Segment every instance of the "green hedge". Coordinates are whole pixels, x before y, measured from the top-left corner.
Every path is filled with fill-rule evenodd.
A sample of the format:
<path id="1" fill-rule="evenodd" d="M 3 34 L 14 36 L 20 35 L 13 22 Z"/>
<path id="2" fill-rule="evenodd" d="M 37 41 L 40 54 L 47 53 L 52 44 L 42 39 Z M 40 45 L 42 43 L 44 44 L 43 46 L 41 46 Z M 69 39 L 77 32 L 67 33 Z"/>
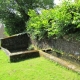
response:
<path id="1" fill-rule="evenodd" d="M 31 18 L 30 19 L 27 23 L 27 31 L 30 35 L 31 36 L 34 38 L 38 39 L 39 40 L 43 38 L 48 38 L 52 37 L 57 38 L 62 37 L 66 35 L 75 34 L 79 34 L 80 30 L 80 4 L 79 6 L 80 2 L 76 3 L 66 2 L 64 2 L 60 5 L 55 7 L 54 9 L 44 10 L 40 11 L 42 12 L 40 15 L 36 14 L 37 13 L 33 10 L 30 10 L 29 13 L 28 13 Z"/>

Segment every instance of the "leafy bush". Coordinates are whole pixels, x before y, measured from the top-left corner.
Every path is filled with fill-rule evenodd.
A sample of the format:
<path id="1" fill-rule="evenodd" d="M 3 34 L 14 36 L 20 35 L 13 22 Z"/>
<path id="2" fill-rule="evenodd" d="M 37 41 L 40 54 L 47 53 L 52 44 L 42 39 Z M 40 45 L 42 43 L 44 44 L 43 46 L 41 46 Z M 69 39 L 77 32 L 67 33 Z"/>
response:
<path id="1" fill-rule="evenodd" d="M 41 15 L 35 14 L 37 13 L 33 10 L 30 10 L 29 12 L 29 16 L 31 16 L 31 19 L 28 21 L 27 26 L 27 31 L 30 35 L 31 34 L 32 37 L 37 39 L 41 39 L 41 38 L 49 36 L 48 35 L 48 34 L 47 31 L 48 33 L 48 28 L 50 25 L 48 23 L 48 19 L 52 18 L 51 17 L 49 14 L 49 11 L 47 10 L 43 10 Z M 47 13 L 47 14 L 46 15 L 46 13 Z"/>
<path id="2" fill-rule="evenodd" d="M 30 10 L 29 12 L 29 16 L 31 17 L 29 21 L 27 23 L 27 32 L 34 38 L 39 39 L 37 40 L 44 38 L 48 38 L 53 37 L 55 38 L 62 37 L 69 34 L 76 34 L 76 33 L 78 34 L 80 30 L 80 19 L 79 21 L 80 17 L 80 1 L 79 3 L 63 2 L 62 4 L 58 6 L 53 9 L 46 10 L 42 10 L 42 13 L 40 15 L 36 14 L 37 13 L 33 10 Z"/>

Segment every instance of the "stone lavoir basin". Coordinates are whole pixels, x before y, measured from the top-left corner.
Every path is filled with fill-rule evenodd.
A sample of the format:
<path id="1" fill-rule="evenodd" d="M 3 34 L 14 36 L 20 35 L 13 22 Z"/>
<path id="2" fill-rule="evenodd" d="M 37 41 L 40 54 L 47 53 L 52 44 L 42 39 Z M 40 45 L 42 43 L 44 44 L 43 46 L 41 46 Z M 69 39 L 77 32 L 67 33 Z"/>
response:
<path id="1" fill-rule="evenodd" d="M 10 62 L 15 62 L 27 59 L 32 58 L 38 57 L 42 56 L 48 59 L 58 63 L 61 65 L 66 67 L 67 68 L 79 73 L 80 75 L 80 65 L 77 65 L 73 63 L 68 60 L 66 60 L 62 58 L 61 58 L 58 56 L 53 55 L 47 52 L 46 53 L 47 49 L 45 50 L 40 50 L 36 49 L 30 50 L 28 49 L 31 44 L 32 46 L 32 44 L 29 37 L 28 37 L 27 33 L 20 33 L 22 34 L 18 34 L 7 38 L 1 39 L 1 48 L 8 56 L 10 60 Z M 51 51 L 49 48 L 48 51 Z M 53 53 L 54 55 L 54 52 Z"/>
<path id="2" fill-rule="evenodd" d="M 39 51 L 37 50 L 28 50 L 28 48 L 31 44 L 30 39 L 27 34 L 28 33 L 20 33 L 22 34 L 18 34 L 7 38 L 1 39 L 1 48 L 8 56 L 11 62 L 14 62 L 26 59 L 37 57 L 39 56 Z"/>

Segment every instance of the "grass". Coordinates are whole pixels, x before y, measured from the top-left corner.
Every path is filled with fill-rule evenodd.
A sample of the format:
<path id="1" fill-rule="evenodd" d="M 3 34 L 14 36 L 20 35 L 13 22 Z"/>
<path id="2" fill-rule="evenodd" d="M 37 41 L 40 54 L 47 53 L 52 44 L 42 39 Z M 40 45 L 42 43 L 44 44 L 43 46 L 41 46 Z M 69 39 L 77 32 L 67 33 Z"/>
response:
<path id="1" fill-rule="evenodd" d="M 10 63 L 8 58 L 4 52 L 0 50 L 0 80 L 80 80 L 80 75 L 77 73 L 67 69 L 61 66 L 56 63 L 46 59 L 42 57 L 35 58 L 26 60 L 19 62 L 14 63 Z"/>

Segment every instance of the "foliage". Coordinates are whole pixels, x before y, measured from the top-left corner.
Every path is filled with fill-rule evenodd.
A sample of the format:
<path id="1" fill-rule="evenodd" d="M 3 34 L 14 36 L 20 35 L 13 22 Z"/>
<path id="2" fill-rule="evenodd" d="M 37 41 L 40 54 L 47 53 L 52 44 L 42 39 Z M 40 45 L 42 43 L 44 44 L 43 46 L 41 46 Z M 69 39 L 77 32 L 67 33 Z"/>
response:
<path id="1" fill-rule="evenodd" d="M 27 33 L 28 31 L 29 35 L 30 33 L 33 38 L 40 39 L 47 36 L 48 35 L 47 31 L 48 33 L 48 27 L 51 25 L 48 24 L 48 20 L 51 19 L 51 15 L 49 15 L 49 10 L 44 10 L 43 9 L 42 14 L 39 15 L 37 14 L 36 13 L 34 10 L 30 10 L 29 13 L 29 14 L 31 17 L 27 24 Z M 33 34 L 31 34 L 31 33 L 32 33 Z"/>
<path id="2" fill-rule="evenodd" d="M 50 38 L 51 37 L 55 38 L 62 37 L 69 34 L 76 34 L 76 33 L 78 34 L 80 30 L 80 19 L 79 21 L 80 17 L 80 2 L 76 3 L 67 2 L 63 2 L 61 5 L 57 6 L 53 9 L 46 10 L 42 10 L 42 13 L 39 15 L 37 15 L 35 11 L 31 10 L 33 11 L 30 10 L 29 12 L 29 16 L 31 16 L 31 17 L 27 24 L 28 25 L 27 30 L 29 34 L 31 34 L 32 37 L 38 39 L 38 40 L 43 38 L 48 37 Z M 30 33 L 34 32 L 33 33 L 33 34 Z"/>
<path id="3" fill-rule="evenodd" d="M 3 24 L 5 24 L 5 29 L 9 35 L 18 34 L 16 33 L 24 32 L 26 28 L 25 29 L 25 25 L 26 17 L 28 20 L 28 17 L 25 16 L 25 20 L 23 14 L 21 13 L 19 13 L 21 12 L 17 10 L 17 9 L 21 10 L 18 8 L 18 4 L 17 3 L 10 0 L 11 1 L 6 0 L 4 4 L 4 1 L 1 0 L 0 3 L 0 18 Z"/>
<path id="4" fill-rule="evenodd" d="M 5 27 L 6 25 L 5 29 L 9 35 L 17 34 L 25 31 L 26 27 L 25 29 L 25 24 L 24 19 L 23 21 L 21 17 L 20 19 L 20 17 L 13 14 L 11 14 L 5 22 L 4 20 Z"/>
<path id="5" fill-rule="evenodd" d="M 52 3 L 53 0 L 47 0 L 47 2 L 44 1 L 46 0 L 0 0 L 0 19 L 3 23 L 4 25 L 5 23 L 6 29 L 6 30 L 10 36 L 11 35 L 18 33 L 23 32 L 26 30 L 25 26 L 25 22 L 28 21 L 29 17 L 28 13 L 27 15 L 29 9 L 36 9 L 34 8 L 39 7 L 46 8 L 48 4 L 49 4 L 51 8 L 53 4 Z"/>

